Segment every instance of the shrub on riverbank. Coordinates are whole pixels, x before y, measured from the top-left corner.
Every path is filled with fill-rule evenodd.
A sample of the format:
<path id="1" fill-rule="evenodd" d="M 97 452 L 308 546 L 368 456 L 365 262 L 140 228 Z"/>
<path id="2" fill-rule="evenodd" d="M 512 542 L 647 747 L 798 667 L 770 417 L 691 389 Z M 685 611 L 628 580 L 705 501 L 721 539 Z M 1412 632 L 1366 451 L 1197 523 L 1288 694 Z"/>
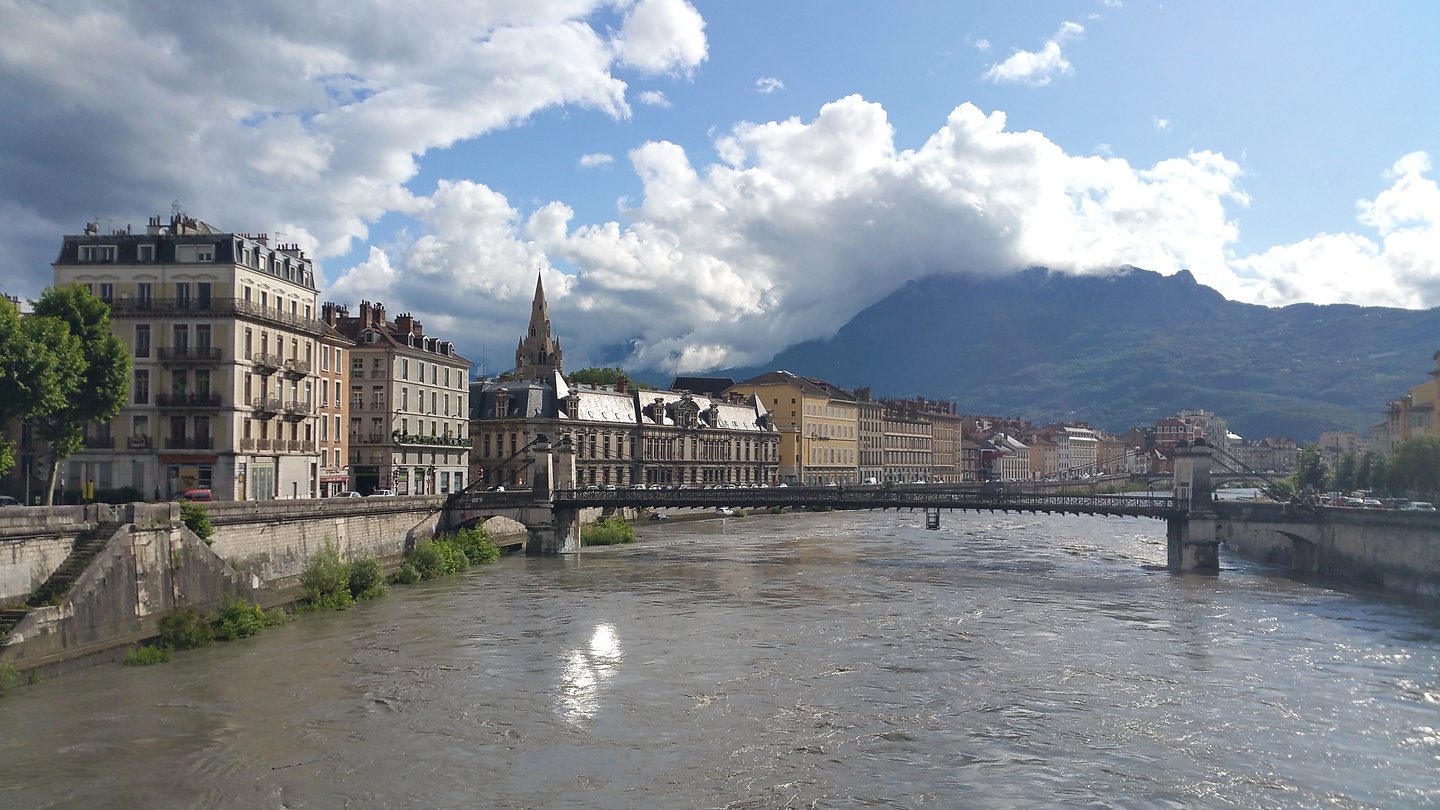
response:
<path id="1" fill-rule="evenodd" d="M 378 597 L 386 593 L 386 583 L 380 561 L 371 555 L 347 563 L 341 558 L 338 550 L 328 542 L 313 558 L 299 578 L 305 600 L 312 609 L 344 609 L 361 600 Z"/>
<path id="2" fill-rule="evenodd" d="M 200 539 L 208 545 L 213 545 L 214 528 L 203 505 L 189 501 L 181 501 L 180 506 L 180 514 L 182 522 Z"/>
<path id="3" fill-rule="evenodd" d="M 123 662 L 128 666 L 146 666 L 171 661 L 173 650 L 167 646 L 147 646 L 139 647 L 129 652 Z"/>
<path id="4" fill-rule="evenodd" d="M 277 609 L 267 612 L 257 605 L 251 604 L 242 599 L 227 599 L 220 610 L 211 621 L 216 639 L 229 641 L 254 636 L 267 627 L 285 623 L 289 618 L 283 610 Z"/>
<path id="5" fill-rule="evenodd" d="M 159 622 L 160 639 L 163 645 L 178 650 L 192 649 L 208 645 L 215 640 L 214 629 L 206 617 L 193 608 L 184 608 L 170 613 L 162 617 Z"/>
<path id="6" fill-rule="evenodd" d="M 613 516 L 581 528 L 581 546 L 613 545 L 636 542 L 636 538 L 633 527 L 628 523 L 617 516 Z"/>
<path id="7" fill-rule="evenodd" d="M 425 542 L 419 543 L 406 555 L 405 562 L 394 578 L 395 582 L 405 584 L 421 580 L 428 580 L 455 573 L 469 566 L 492 562 L 501 556 L 501 549 L 491 539 L 485 529 L 469 528 L 449 534 L 438 535 Z"/>

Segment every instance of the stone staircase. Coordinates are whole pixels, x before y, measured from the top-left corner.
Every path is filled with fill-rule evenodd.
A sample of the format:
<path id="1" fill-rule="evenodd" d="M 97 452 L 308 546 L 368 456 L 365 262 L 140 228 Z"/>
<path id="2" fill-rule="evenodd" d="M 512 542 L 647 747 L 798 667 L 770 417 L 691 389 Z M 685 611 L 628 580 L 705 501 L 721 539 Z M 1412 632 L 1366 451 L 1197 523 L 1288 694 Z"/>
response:
<path id="1" fill-rule="evenodd" d="M 85 570 L 123 524 L 117 521 L 104 521 L 83 532 L 77 537 L 67 558 L 27 599 L 24 606 L 13 606 L 0 610 L 0 648 L 5 645 L 12 630 L 34 608 L 61 604 L 64 600 L 74 582 Z"/>

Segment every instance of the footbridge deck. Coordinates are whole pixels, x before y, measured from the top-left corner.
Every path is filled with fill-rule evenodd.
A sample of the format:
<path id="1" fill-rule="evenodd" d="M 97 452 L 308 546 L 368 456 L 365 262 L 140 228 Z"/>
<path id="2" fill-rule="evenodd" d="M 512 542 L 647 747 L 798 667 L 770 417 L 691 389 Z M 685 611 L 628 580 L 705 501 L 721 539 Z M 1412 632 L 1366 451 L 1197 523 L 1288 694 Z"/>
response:
<path id="1" fill-rule="evenodd" d="M 1124 516 L 1170 519 L 1186 513 L 1172 497 L 1142 493 L 1107 495 L 1071 495 L 1034 493 L 941 491 L 924 487 L 791 487 L 716 489 L 555 489 L 550 504 L 554 509 L 617 508 L 655 509 L 678 508 L 826 508 L 840 510 L 916 509 Z M 528 491 L 470 492 L 456 497 L 454 507 L 470 512 L 535 505 L 535 495 Z"/>

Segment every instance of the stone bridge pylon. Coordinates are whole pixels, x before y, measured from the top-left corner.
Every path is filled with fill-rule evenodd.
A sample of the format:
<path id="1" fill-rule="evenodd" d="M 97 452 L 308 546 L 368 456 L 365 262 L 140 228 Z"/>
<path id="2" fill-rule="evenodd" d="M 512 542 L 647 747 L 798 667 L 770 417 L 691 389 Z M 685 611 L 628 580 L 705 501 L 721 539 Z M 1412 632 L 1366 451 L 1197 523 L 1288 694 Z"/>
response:
<path id="1" fill-rule="evenodd" d="M 524 525 L 527 533 L 526 553 L 549 555 L 576 553 L 580 550 L 579 509 L 556 504 L 555 492 L 573 489 L 577 479 L 574 446 L 568 435 L 552 445 L 547 436 L 540 434 L 524 450 L 529 456 L 531 489 L 511 492 L 487 492 L 469 490 L 451 495 L 441 522 L 442 530 L 477 524 L 490 517 L 506 517 Z"/>
<path id="2" fill-rule="evenodd" d="M 1183 442 L 1174 450 L 1174 497 L 1181 516 L 1167 520 L 1167 566 L 1171 571 L 1186 572 L 1216 573 L 1219 569 L 1218 539 L 1216 529 L 1218 519 L 1213 507 L 1213 488 L 1211 478 L 1212 450 L 1202 437 L 1187 445 Z"/>

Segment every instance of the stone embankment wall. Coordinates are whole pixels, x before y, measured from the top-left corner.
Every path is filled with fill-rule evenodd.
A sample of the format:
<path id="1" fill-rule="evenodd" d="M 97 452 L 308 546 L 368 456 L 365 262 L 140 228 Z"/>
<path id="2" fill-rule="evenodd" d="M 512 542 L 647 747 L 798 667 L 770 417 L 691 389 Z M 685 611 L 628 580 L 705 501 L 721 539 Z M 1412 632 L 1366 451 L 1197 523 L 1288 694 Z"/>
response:
<path id="1" fill-rule="evenodd" d="M 1440 597 L 1440 513 L 1308 506 L 1268 503 L 1218 503 L 1217 538 L 1233 551 L 1245 556 L 1290 567 L 1300 572 L 1382 586 L 1387 589 L 1428 598 Z"/>
<path id="2" fill-rule="evenodd" d="M 278 596 L 261 583 L 238 573 L 180 522 L 178 504 L 131 504 L 101 512 L 106 527 L 115 526 L 98 555 L 74 581 L 61 604 L 34 608 L 12 629 L 1 658 L 23 668 L 47 667 L 51 672 L 64 670 L 66 663 L 119 650 L 155 634 L 159 618 L 176 608 L 191 607 L 204 611 L 218 608 L 228 596 L 261 603 L 278 601 Z"/>
<path id="3" fill-rule="evenodd" d="M 23 599 L 48 578 L 66 559 L 76 536 L 110 518 L 112 507 L 97 504 L 88 506 L 67 506 L 0 509 L 0 604 Z"/>
<path id="4" fill-rule="evenodd" d="M 346 560 L 372 555 L 386 561 L 398 559 L 412 544 L 433 535 L 445 501 L 443 497 L 415 496 L 407 497 L 337 498 L 326 499 L 219 502 L 205 505 L 214 528 L 213 549 L 236 568 L 248 572 L 264 583 L 282 587 L 293 584 L 315 553 L 330 542 Z"/>

